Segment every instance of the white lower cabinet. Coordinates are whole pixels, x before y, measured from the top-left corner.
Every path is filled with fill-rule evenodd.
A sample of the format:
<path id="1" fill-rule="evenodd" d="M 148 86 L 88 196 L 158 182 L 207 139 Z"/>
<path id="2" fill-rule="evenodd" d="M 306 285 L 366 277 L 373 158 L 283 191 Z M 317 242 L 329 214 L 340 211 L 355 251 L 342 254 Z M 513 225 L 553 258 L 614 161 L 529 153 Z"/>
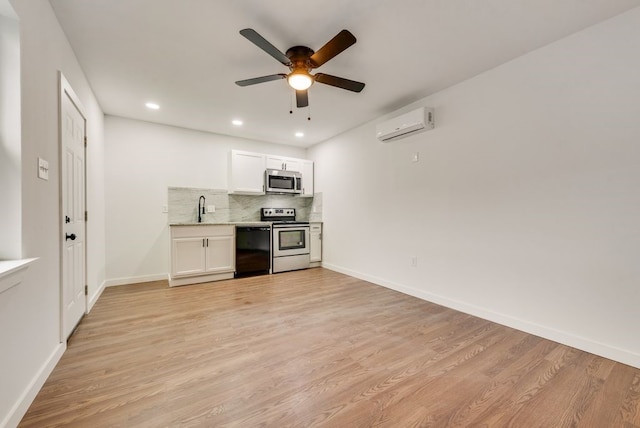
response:
<path id="1" fill-rule="evenodd" d="M 322 260 L 322 223 L 310 223 L 310 261 L 312 267 L 319 266 Z"/>
<path id="2" fill-rule="evenodd" d="M 178 225 L 171 227 L 171 265 L 170 286 L 182 285 L 233 278 L 235 267 L 235 225 Z"/>

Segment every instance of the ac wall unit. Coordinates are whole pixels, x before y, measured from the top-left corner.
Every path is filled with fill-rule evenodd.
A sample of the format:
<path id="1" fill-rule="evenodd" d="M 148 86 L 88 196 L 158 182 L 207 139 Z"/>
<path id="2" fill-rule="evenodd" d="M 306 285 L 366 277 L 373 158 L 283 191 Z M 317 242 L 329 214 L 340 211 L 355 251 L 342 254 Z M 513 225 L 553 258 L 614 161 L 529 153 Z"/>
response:
<path id="1" fill-rule="evenodd" d="M 388 142 L 429 130 L 434 128 L 434 124 L 433 109 L 424 107 L 417 109 L 376 125 L 376 135 L 377 139 L 383 142 Z"/>

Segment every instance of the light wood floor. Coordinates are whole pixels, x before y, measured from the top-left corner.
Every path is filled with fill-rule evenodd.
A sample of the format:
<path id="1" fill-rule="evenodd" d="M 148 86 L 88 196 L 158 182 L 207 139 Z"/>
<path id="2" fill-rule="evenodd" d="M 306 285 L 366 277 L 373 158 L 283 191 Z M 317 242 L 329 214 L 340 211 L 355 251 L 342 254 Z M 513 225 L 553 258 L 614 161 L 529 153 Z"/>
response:
<path id="1" fill-rule="evenodd" d="M 532 427 L 640 427 L 640 370 L 633 368 L 327 270 L 319 269 L 174 288 L 162 282 L 108 288 L 72 338 L 68 349 L 22 421 L 22 427 L 76 426 L 81 427 L 250 427 L 259 426 L 398 427 L 493 426 Z"/>

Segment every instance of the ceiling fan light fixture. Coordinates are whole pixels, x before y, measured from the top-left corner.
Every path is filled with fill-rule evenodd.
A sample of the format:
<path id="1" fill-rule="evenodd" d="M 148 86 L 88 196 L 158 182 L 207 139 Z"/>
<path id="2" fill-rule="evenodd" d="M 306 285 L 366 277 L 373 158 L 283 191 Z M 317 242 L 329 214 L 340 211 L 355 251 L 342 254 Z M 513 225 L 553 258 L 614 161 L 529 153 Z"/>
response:
<path id="1" fill-rule="evenodd" d="M 291 73 L 287 78 L 288 83 L 293 89 L 298 90 L 305 90 L 309 88 L 313 83 L 313 79 L 311 75 L 307 72 L 298 70 Z"/>

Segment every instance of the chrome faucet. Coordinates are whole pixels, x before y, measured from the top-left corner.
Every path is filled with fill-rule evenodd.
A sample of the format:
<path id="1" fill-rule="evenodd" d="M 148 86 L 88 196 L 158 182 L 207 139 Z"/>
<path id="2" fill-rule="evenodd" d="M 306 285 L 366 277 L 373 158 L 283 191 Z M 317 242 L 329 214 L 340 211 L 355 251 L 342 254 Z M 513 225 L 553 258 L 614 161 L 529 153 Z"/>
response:
<path id="1" fill-rule="evenodd" d="M 205 202 L 206 200 L 204 196 L 202 194 L 199 199 L 198 208 L 198 223 L 201 223 L 202 221 L 202 215 L 205 214 Z"/>

